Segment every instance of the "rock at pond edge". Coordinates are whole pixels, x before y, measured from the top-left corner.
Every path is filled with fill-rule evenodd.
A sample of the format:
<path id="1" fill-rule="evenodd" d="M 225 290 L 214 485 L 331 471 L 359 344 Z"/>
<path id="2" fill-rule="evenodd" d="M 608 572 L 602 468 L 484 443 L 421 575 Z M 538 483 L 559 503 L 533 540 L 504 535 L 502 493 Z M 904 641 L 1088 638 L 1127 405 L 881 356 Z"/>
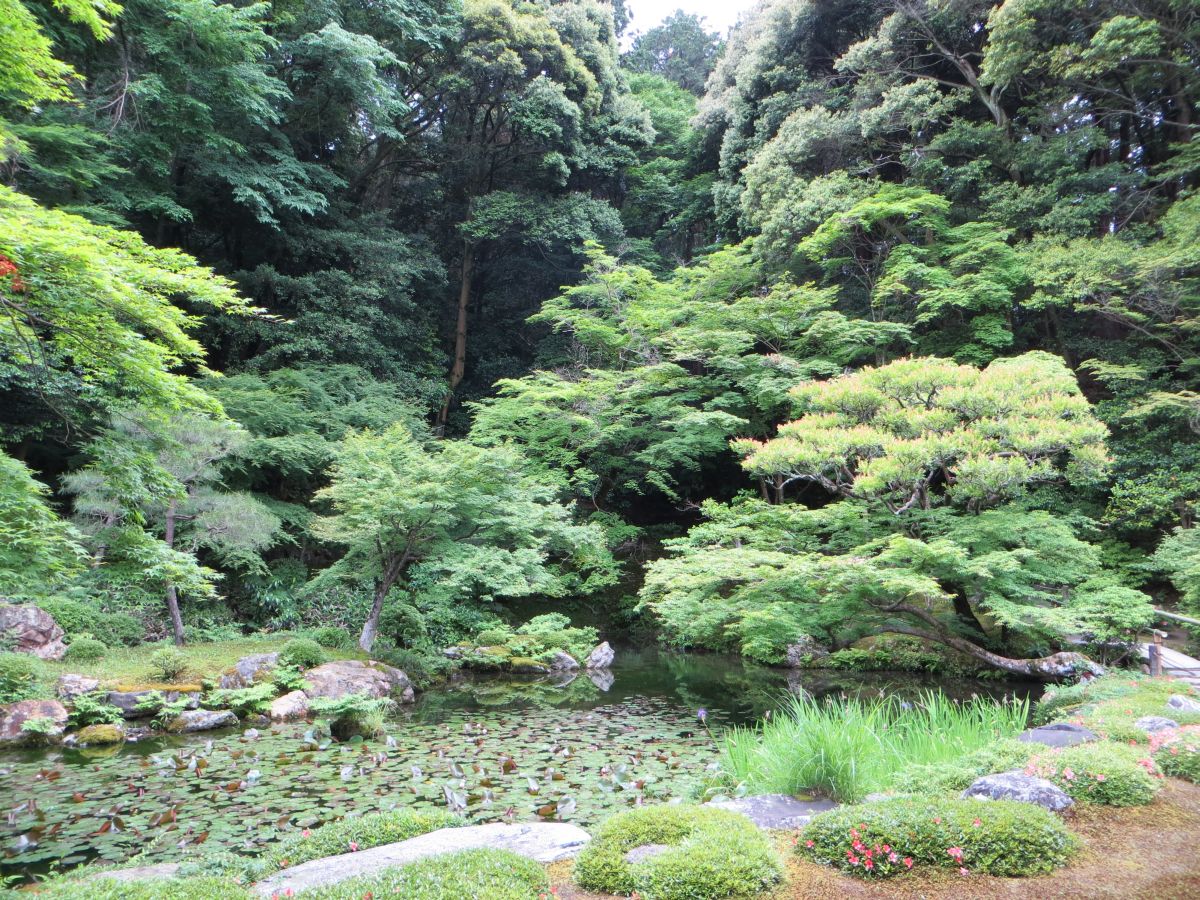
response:
<path id="1" fill-rule="evenodd" d="M 42 659 L 61 660 L 66 651 L 65 632 L 50 615 L 37 606 L 0 603 L 0 635 L 12 651 L 30 654 Z"/>
<path id="2" fill-rule="evenodd" d="M 68 717 L 66 708 L 58 700 L 26 700 L 0 706 L 0 744 L 21 744 L 36 740 L 61 736 L 65 728 Z M 54 723 L 50 733 L 34 735 L 22 730 L 24 723 L 31 719 L 49 719 Z"/>
<path id="3" fill-rule="evenodd" d="M 237 725 L 239 720 L 231 710 L 186 710 L 168 724 L 166 730 L 172 733 L 188 733 L 209 730 Z"/>
<path id="4" fill-rule="evenodd" d="M 615 658 L 615 653 L 609 642 L 605 641 L 598 645 L 592 650 L 584 664 L 585 668 L 590 669 L 606 669 L 611 666 Z"/>
<path id="5" fill-rule="evenodd" d="M 127 738 L 123 725 L 103 723 L 85 726 L 73 735 L 76 743 L 83 746 L 102 745 L 124 743 Z"/>
<path id="6" fill-rule="evenodd" d="M 271 721 L 288 721 L 307 717 L 309 710 L 309 698 L 303 691 L 295 690 L 276 698 L 271 704 L 269 715 Z"/>
<path id="7" fill-rule="evenodd" d="M 808 823 L 812 816 L 836 808 L 841 804 L 828 800 L 800 800 L 787 794 L 765 794 L 736 798 L 716 798 L 705 805 L 743 815 L 760 828 L 786 830 L 797 828 Z"/>
<path id="8" fill-rule="evenodd" d="M 311 699 L 319 697 L 337 699 L 352 694 L 363 694 L 372 698 L 393 697 L 410 703 L 415 697 L 411 681 L 405 673 L 398 669 L 376 662 L 366 663 L 355 660 L 342 660 L 326 663 L 307 671 L 304 675 L 307 686 L 304 692 Z"/>
<path id="9" fill-rule="evenodd" d="M 259 681 L 277 665 L 278 657 L 278 652 L 253 654 L 240 658 L 231 669 L 220 676 L 219 687 L 223 689 L 233 689 L 249 687 Z"/>

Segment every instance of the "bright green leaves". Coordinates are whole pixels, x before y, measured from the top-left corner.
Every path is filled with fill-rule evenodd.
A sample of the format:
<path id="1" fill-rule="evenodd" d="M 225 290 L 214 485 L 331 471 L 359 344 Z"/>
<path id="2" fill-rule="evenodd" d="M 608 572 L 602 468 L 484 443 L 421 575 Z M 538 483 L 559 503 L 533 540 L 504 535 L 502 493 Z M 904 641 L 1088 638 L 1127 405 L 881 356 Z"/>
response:
<path id="1" fill-rule="evenodd" d="M 8 597 L 36 596 L 60 586 L 82 570 L 86 555 L 81 544 L 81 535 L 70 525 L 58 517 L 46 504 L 48 489 L 35 479 L 24 464 L 4 454 L 0 454 L 0 593 Z"/>

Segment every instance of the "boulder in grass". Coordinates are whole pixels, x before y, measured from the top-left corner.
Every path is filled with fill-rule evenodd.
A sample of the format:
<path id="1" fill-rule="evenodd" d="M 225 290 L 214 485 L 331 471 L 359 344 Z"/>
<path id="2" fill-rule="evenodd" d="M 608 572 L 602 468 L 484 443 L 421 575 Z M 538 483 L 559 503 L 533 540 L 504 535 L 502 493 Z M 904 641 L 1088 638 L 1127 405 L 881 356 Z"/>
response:
<path id="1" fill-rule="evenodd" d="M 1016 741 L 1041 744 L 1051 747 L 1067 747 L 1087 742 L 1098 740 L 1098 736 L 1092 731 L 1082 726 L 1066 723 L 1053 723 L 1027 730 L 1016 737 Z"/>
<path id="2" fill-rule="evenodd" d="M 25 722 L 37 719 L 48 719 L 52 722 L 50 731 L 38 734 L 39 737 L 52 739 L 62 735 L 69 717 L 66 708 L 58 700 L 26 700 L 0 706 L 0 744 L 19 744 L 29 742 L 32 734 L 24 730 Z"/>
<path id="3" fill-rule="evenodd" d="M 1153 734 L 1163 731 L 1179 727 L 1179 723 L 1169 718 L 1158 716 L 1142 716 L 1133 723 L 1135 727 L 1149 734 Z"/>
<path id="4" fill-rule="evenodd" d="M 79 674 L 65 674 L 59 677 L 56 687 L 56 695 L 61 699 L 69 701 L 78 696 L 98 690 L 101 682 L 95 678 Z"/>
<path id="5" fill-rule="evenodd" d="M 37 606 L 0 603 L 0 638 L 5 646 L 13 651 L 30 654 L 42 659 L 61 660 L 66 651 L 65 632 L 50 615 Z"/>
<path id="6" fill-rule="evenodd" d="M 808 823 L 812 816 L 836 808 L 839 804 L 829 800 L 801 800 L 787 794 L 764 794 L 735 798 L 717 798 L 710 801 L 707 805 L 738 813 L 748 818 L 757 826 L 765 829 L 790 830 L 798 828 Z"/>
<path id="7" fill-rule="evenodd" d="M 995 800 L 1007 800 L 1035 804 L 1053 812 L 1059 812 L 1073 806 L 1073 800 L 1057 786 L 1048 780 L 1016 771 L 985 775 L 978 779 L 962 793 L 962 799 Z"/>
<path id="8" fill-rule="evenodd" d="M 406 674 L 400 670 L 379 662 L 366 663 L 355 660 L 341 660 L 323 664 L 306 672 L 304 678 L 308 685 L 305 691 L 309 698 L 322 697 L 336 699 L 352 694 L 359 694 L 374 698 L 392 697 L 410 703 L 414 698 L 412 683 Z"/>
<path id="9" fill-rule="evenodd" d="M 233 667 L 221 676 L 219 682 L 219 687 L 223 689 L 233 689 L 249 687 L 259 681 L 277 665 L 279 653 L 264 653 L 245 656 L 238 660 Z"/>
<path id="10" fill-rule="evenodd" d="M 1169 696 L 1167 702 L 1167 706 L 1177 711 L 1200 713 L 1200 702 L 1196 699 L 1179 694 L 1174 694 Z"/>

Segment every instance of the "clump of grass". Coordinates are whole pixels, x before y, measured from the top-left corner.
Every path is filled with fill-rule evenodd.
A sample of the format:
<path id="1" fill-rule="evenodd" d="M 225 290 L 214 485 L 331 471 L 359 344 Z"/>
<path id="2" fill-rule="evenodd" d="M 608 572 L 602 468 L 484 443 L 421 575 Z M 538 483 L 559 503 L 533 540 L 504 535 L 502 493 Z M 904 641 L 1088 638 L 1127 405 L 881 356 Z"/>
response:
<path id="1" fill-rule="evenodd" d="M 870 793 L 887 789 L 899 771 L 914 765 L 935 765 L 954 762 L 1001 739 L 1013 737 L 1026 727 L 1029 712 L 1028 701 L 1014 699 L 1000 702 L 978 698 L 962 704 L 932 691 L 913 704 L 901 703 L 893 698 L 874 700 L 849 699 L 825 704 L 809 698 L 790 698 L 778 715 L 753 728 L 732 728 L 721 739 L 721 770 L 726 782 L 743 786 L 749 793 L 818 793 L 843 802 L 856 802 Z"/>

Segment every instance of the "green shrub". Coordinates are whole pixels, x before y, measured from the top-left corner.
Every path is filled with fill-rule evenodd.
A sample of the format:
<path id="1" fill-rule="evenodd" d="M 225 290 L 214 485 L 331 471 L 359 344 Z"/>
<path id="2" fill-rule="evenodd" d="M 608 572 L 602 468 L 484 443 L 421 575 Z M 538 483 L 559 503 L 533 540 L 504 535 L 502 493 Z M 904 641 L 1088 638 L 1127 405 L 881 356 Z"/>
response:
<path id="1" fill-rule="evenodd" d="M 105 612 L 94 604 L 66 598 L 39 599 L 38 606 L 52 616 L 73 643 L 77 636 L 90 635 L 101 641 L 108 647 L 121 646 L 130 646 L 140 643 L 144 638 L 145 630 L 141 621 L 134 616 L 121 612 Z"/>
<path id="2" fill-rule="evenodd" d="M 245 888 L 224 879 L 208 877 L 157 879 L 132 881 L 120 881 L 103 878 L 100 873 L 85 880 L 51 880 L 40 886 L 36 896 L 53 900 L 245 900 L 251 896 Z"/>
<path id="3" fill-rule="evenodd" d="M 61 729 L 53 717 L 45 716 L 38 716 L 26 719 L 22 722 L 20 730 L 22 734 L 32 741 L 40 742 L 47 738 L 61 733 Z"/>
<path id="4" fill-rule="evenodd" d="M 9 703 L 38 697 L 38 665 L 28 654 L 0 652 L 0 703 Z"/>
<path id="5" fill-rule="evenodd" d="M 187 671 L 188 659 L 185 653 L 177 648 L 171 647 L 163 647 L 151 653 L 149 661 L 152 672 L 163 681 L 175 681 Z"/>
<path id="6" fill-rule="evenodd" d="M 1002 740 L 967 754 L 958 759 L 931 764 L 912 763 L 894 773 L 888 785 L 891 789 L 904 794 L 933 795 L 962 792 L 981 776 L 1024 767 L 1037 750 L 1037 746 L 1012 740 Z"/>
<path id="7" fill-rule="evenodd" d="M 1044 694 L 1035 708 L 1033 719 L 1036 724 L 1044 724 L 1094 709 L 1098 704 L 1122 698 L 1136 698 L 1141 702 L 1148 702 L 1161 710 L 1170 694 L 1179 692 L 1178 683 L 1164 680 L 1153 680 L 1135 673 L 1123 672 L 1113 672 L 1108 675 L 1065 687 L 1055 687 Z"/>
<path id="8" fill-rule="evenodd" d="M 101 641 L 95 638 L 84 635 L 75 638 L 67 647 L 64 659 L 70 662 L 85 662 L 100 659 L 108 652 L 108 647 Z"/>
<path id="9" fill-rule="evenodd" d="M 204 699 L 204 705 L 209 708 L 218 709 L 230 709 L 240 718 L 253 714 L 267 713 L 271 702 L 276 696 L 278 691 L 274 681 L 259 682 L 246 688 L 220 689 L 209 692 Z"/>
<path id="10" fill-rule="evenodd" d="M 1064 864 L 1078 845 L 1059 819 L 1037 805 L 1008 801 L 897 799 L 883 802 L 842 807 L 814 817 L 802 832 L 796 849 L 805 857 L 862 877 L 888 877 L 918 866 L 964 868 L 971 872 L 1009 877 L 1045 874 Z"/>
<path id="11" fill-rule="evenodd" d="M 417 689 L 422 690 L 444 678 L 457 668 L 455 663 L 438 653 L 425 653 L 409 649 L 393 649 L 380 654 L 379 658 L 388 664 L 404 671 Z"/>
<path id="12" fill-rule="evenodd" d="M 362 694 L 351 694 L 336 698 L 316 698 L 309 708 L 315 713 L 330 717 L 330 733 L 339 740 L 344 741 L 356 736 L 371 737 L 382 734 L 385 728 L 387 712 L 395 705 L 389 698 L 371 698 Z"/>
<path id="13" fill-rule="evenodd" d="M 742 897 L 765 890 L 783 877 L 780 863 L 764 834 L 745 817 L 727 811 L 705 807 L 669 805 L 640 808 L 621 813 L 604 822 L 576 860 L 574 877 L 583 888 L 625 896 L 635 891 L 647 900 L 706 900 L 710 898 Z M 624 856 L 634 848 L 649 844 L 667 844 L 671 849 L 640 862 L 627 863 Z"/>
<path id="14" fill-rule="evenodd" d="M 365 897 L 394 897 L 406 900 L 535 900 L 549 891 L 549 881 L 545 870 L 539 863 L 509 851 L 490 849 L 474 849 L 436 856 L 395 868 L 387 869 L 376 875 L 353 878 L 338 884 L 304 892 L 303 897 L 308 900 L 360 900 Z"/>
<path id="15" fill-rule="evenodd" d="M 1114 806 L 1132 806 L 1150 803 L 1161 786 L 1153 762 L 1146 748 L 1125 746 L 1108 741 L 1098 741 L 1039 753 L 1030 760 L 1024 771 L 1050 780 L 1075 800 Z"/>
<path id="16" fill-rule="evenodd" d="M 333 627 L 320 627 L 310 631 L 309 636 L 323 648 L 337 650 L 348 650 L 354 647 L 354 640 L 350 633 L 341 628 Z"/>
<path id="17" fill-rule="evenodd" d="M 284 867 L 351 851 L 353 845 L 360 850 L 400 841 L 443 828 L 465 825 L 461 818 L 447 811 L 395 810 L 349 817 L 312 829 L 293 834 L 267 849 L 264 854 L 248 863 L 246 875 L 256 881 Z"/>
<path id="18" fill-rule="evenodd" d="M 499 627 L 485 629 L 478 633 L 474 639 L 476 646 L 489 646 L 506 644 L 513 636 L 512 631 L 507 628 Z"/>
<path id="19" fill-rule="evenodd" d="M 1163 774 L 1184 779 L 1196 783 L 1200 783 L 1200 727 L 1190 726 L 1156 734 L 1151 742 L 1154 754 L 1153 758 L 1158 768 Z"/>
<path id="20" fill-rule="evenodd" d="M 295 638 L 287 642 L 279 652 L 278 661 L 281 665 L 292 666 L 302 669 L 312 668 L 320 665 L 327 661 L 327 657 L 323 649 L 316 641 L 306 638 Z"/>
<path id="21" fill-rule="evenodd" d="M 123 716 L 121 710 L 107 702 L 107 693 L 103 691 L 97 691 L 78 695 L 73 699 L 69 719 L 70 724 L 76 727 L 82 727 L 98 724 L 119 724 L 123 722 Z"/>

